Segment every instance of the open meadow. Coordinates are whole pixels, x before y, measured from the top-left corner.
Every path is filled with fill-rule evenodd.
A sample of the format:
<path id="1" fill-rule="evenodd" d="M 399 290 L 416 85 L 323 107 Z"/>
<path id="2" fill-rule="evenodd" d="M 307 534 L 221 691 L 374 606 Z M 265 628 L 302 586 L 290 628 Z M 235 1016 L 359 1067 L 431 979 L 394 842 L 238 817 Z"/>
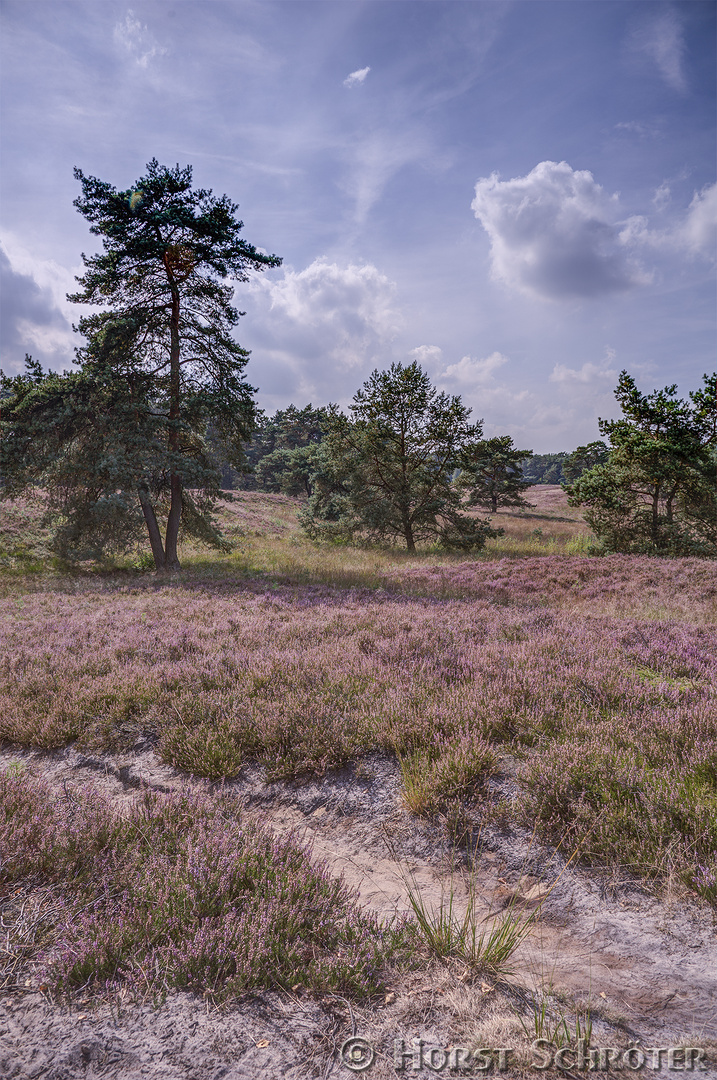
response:
<path id="1" fill-rule="evenodd" d="M 305 539 L 296 522 L 296 499 L 242 491 L 221 510 L 232 552 L 181 551 L 182 573 L 158 578 L 139 553 L 112 566 L 67 570 L 51 559 L 32 504 L 2 504 L 0 536 L 0 770 L 0 849 L 3 914 L 3 1076 L 339 1077 L 349 1075 L 339 1049 L 349 1036 L 367 1037 L 377 1050 L 371 1078 L 395 1077 L 394 1039 L 420 1036 L 435 1047 L 513 1047 L 506 1075 L 531 1075 L 529 1044 L 540 1036 L 555 1050 L 585 1035 L 595 1047 L 693 1046 L 716 1062 L 717 1032 L 717 577 L 713 560 L 593 555 L 589 531 L 560 488 L 530 489 L 531 510 L 494 515 L 504 532 L 477 556 L 319 545 Z M 427 1064 L 409 1075 L 436 1075 Z"/>

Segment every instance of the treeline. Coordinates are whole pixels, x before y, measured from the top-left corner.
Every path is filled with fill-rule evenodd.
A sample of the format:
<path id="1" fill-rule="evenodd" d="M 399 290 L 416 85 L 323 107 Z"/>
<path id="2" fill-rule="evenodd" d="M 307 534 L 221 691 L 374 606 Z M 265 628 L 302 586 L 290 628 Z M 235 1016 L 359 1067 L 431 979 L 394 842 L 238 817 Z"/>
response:
<path id="1" fill-rule="evenodd" d="M 606 551 L 717 555 L 717 407 L 714 374 L 704 377 L 704 387 L 679 400 L 674 385 L 644 396 L 626 371 L 621 373 L 615 395 L 624 415 L 618 421 L 598 421 L 603 437 L 567 453 L 537 455 L 514 446 L 510 435 L 482 438 L 482 421 L 470 426 L 461 398 L 439 393 L 417 363 L 375 373 L 356 394 L 346 416 L 333 405 L 323 408 L 289 406 L 270 417 L 262 413 L 246 453 L 245 469 L 228 477 L 233 486 L 304 497 L 306 504 L 300 515 L 305 531 L 314 538 L 403 540 L 411 551 L 418 540 L 431 541 L 449 549 L 476 549 L 496 532 L 494 524 L 463 512 L 477 506 L 495 514 L 500 508 L 529 506 L 524 493 L 535 483 L 559 483 L 565 488 L 571 505 L 585 507 L 584 516 Z"/>
<path id="2" fill-rule="evenodd" d="M 457 396 L 449 396 L 433 387 L 427 375 L 416 362 L 408 365 L 393 364 L 389 371 L 376 371 L 356 394 L 346 416 L 334 404 L 323 408 L 290 406 L 271 417 L 261 414 L 246 453 L 246 467 L 227 476 L 234 486 L 304 497 L 306 501 L 299 520 L 310 537 L 346 541 L 354 539 L 403 542 L 411 552 L 419 542 L 433 543 L 450 550 L 474 550 L 483 546 L 487 538 L 498 534 L 488 521 L 464 512 L 470 507 L 482 507 L 495 513 L 499 506 L 527 506 L 522 494 L 528 485 L 522 476 L 521 463 L 531 452 L 514 446 L 510 436 L 482 439 L 482 422 L 469 424 L 470 411 Z"/>
<path id="3" fill-rule="evenodd" d="M 292 404 L 285 409 L 278 410 L 271 416 L 261 410 L 257 410 L 256 427 L 245 451 L 245 463 L 241 470 L 226 464 L 222 465 L 222 487 L 226 490 L 246 490 L 265 491 L 309 498 L 312 494 L 312 474 L 316 457 L 315 450 L 329 428 L 332 406 L 314 408 L 311 403 L 301 409 Z M 539 484 L 565 485 L 572 482 L 593 466 L 606 461 L 609 453 L 607 445 L 601 439 L 571 451 L 538 455 L 528 450 L 521 459 L 513 458 L 509 464 L 514 470 L 520 469 L 520 479 L 528 486 Z M 505 436 L 492 440 L 491 455 L 494 459 L 507 445 Z"/>

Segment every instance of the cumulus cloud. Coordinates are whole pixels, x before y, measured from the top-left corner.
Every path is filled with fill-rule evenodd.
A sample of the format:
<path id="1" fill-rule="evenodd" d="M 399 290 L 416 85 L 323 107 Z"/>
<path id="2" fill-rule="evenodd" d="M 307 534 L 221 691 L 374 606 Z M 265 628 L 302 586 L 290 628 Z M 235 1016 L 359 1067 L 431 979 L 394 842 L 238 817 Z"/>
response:
<path id="1" fill-rule="evenodd" d="M 611 387 L 617 380 L 618 372 L 616 367 L 607 366 L 615 361 L 615 350 L 608 346 L 603 363 L 597 364 L 585 361 L 579 369 L 570 368 L 560 363 L 555 364 L 549 378 L 551 382 L 569 386 L 577 384 L 589 385 L 608 382 Z"/>
<path id="2" fill-rule="evenodd" d="M 446 364 L 440 354 L 437 358 L 435 381 L 438 388 L 452 394 L 459 394 L 465 405 L 470 408 L 474 422 L 485 417 L 484 432 L 486 437 L 516 431 L 524 417 L 530 414 L 535 406 L 534 396 L 524 387 L 516 387 L 514 379 L 500 379 L 496 377 L 501 368 L 510 362 L 508 357 L 497 350 L 485 357 L 479 358 L 466 355 L 456 362 Z"/>
<path id="3" fill-rule="evenodd" d="M 8 374 L 15 374 L 24 370 L 24 357 L 27 352 L 44 365 L 56 369 L 70 366 L 73 355 L 73 337 L 70 324 L 54 301 L 51 289 L 38 283 L 32 274 L 19 272 L 4 250 L 0 246 L 0 295 L 2 299 L 0 323 L 0 352 L 3 370 Z"/>
<path id="4" fill-rule="evenodd" d="M 463 393 L 475 387 L 485 388 L 490 384 L 495 385 L 495 373 L 510 360 L 497 350 L 485 358 L 475 358 L 465 354 L 458 362 L 446 364 L 443 357 L 443 350 L 437 345 L 421 345 L 410 350 L 409 355 L 418 361 L 436 380 L 441 386 L 447 388 L 450 383 L 453 391 Z"/>
<path id="5" fill-rule="evenodd" d="M 633 48 L 649 57 L 655 64 L 665 82 L 673 89 L 681 93 L 686 90 L 686 81 L 683 69 L 685 46 L 682 23 L 675 10 L 665 10 L 657 17 L 635 29 L 632 35 L 631 44 Z"/>
<path id="6" fill-rule="evenodd" d="M 496 173 L 477 181 L 472 209 L 490 237 L 493 276 L 512 287 L 548 299 L 589 298 L 626 290 L 650 280 L 637 263 L 631 249 L 634 238 L 630 226 L 631 219 L 620 221 L 619 197 L 607 195 L 588 170 L 573 170 L 567 162 L 542 161 L 527 176 L 501 181 Z"/>
<path id="7" fill-rule="evenodd" d="M 614 350 L 607 345 L 604 357 L 596 362 L 588 361 L 574 369 L 556 363 L 549 378 L 550 385 L 533 382 L 534 372 L 515 370 L 516 365 L 508 356 L 497 350 L 482 358 L 467 356 L 448 364 L 440 347 L 423 344 L 409 351 L 428 371 L 438 388 L 450 394 L 459 394 L 464 404 L 471 409 L 472 421 L 482 420 L 484 438 L 510 434 L 517 445 L 540 452 L 569 449 L 599 436 L 595 417 L 608 414 L 614 402 L 613 391 L 618 375 Z M 594 418 L 586 431 L 586 417 Z"/>
<path id="8" fill-rule="evenodd" d="M 128 53 L 139 67 L 146 68 L 153 57 L 165 55 L 167 50 L 157 44 L 146 26 L 136 18 L 132 9 L 128 9 L 124 20 L 117 23 L 114 28 L 113 34 L 114 42 Z"/>
<path id="9" fill-rule="evenodd" d="M 468 355 L 461 358 L 459 362 L 449 365 L 440 373 L 441 382 L 454 382 L 469 386 L 482 386 L 493 381 L 495 372 L 501 367 L 508 362 L 508 358 L 496 350 L 488 357 L 481 359 L 477 359 Z"/>
<path id="10" fill-rule="evenodd" d="M 422 345 L 410 350 L 409 354 L 427 371 L 432 372 L 441 365 L 442 357 L 442 350 L 439 346 L 431 345 Z"/>
<path id="11" fill-rule="evenodd" d="M 364 82 L 371 69 L 369 65 L 367 67 L 355 71 L 349 74 L 343 82 L 343 85 L 350 88 Z"/>
<path id="12" fill-rule="evenodd" d="M 320 258 L 301 271 L 286 269 L 279 280 L 268 277 L 256 278 L 249 287 L 250 297 L 241 305 L 250 308 L 253 340 L 249 343 L 253 350 L 248 376 L 266 397 L 292 398 L 296 401 L 336 399 L 341 402 L 348 402 L 373 368 L 388 362 L 391 343 L 403 322 L 395 306 L 395 285 L 372 264 L 342 266 Z"/>

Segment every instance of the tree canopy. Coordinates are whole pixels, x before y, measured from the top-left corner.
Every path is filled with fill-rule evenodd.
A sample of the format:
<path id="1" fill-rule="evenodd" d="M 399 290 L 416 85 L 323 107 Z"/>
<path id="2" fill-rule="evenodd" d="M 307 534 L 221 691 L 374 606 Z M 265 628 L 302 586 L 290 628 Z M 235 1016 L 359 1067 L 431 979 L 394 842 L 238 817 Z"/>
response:
<path id="1" fill-rule="evenodd" d="M 349 418 L 334 408 L 327 414 L 327 432 L 316 455 L 315 489 L 301 518 L 310 536 L 359 536 L 380 540 L 400 540 L 413 552 L 418 541 L 434 541 L 445 547 L 469 550 L 483 547 L 486 538 L 497 534 L 487 523 L 461 513 L 462 494 L 452 477 L 481 438 L 481 424 L 469 425 L 469 411 L 458 397 L 438 392 L 416 361 L 409 365 L 393 364 L 388 371 L 375 371 L 354 397 Z"/>
<path id="2" fill-rule="evenodd" d="M 2 469 L 8 495 L 38 485 L 51 491 L 52 511 L 64 521 L 56 535 L 57 548 L 67 555 L 125 547 L 136 538 L 140 515 L 148 533 L 157 570 L 176 570 L 179 527 L 214 544 L 221 541 L 211 516 L 221 483 L 220 459 L 241 466 L 243 442 L 249 437 L 254 418 L 253 390 L 243 378 L 248 354 L 231 336 L 240 314 L 232 305 L 233 289 L 224 279 L 248 280 L 249 273 L 280 265 L 278 256 L 263 254 L 239 236 L 243 226 L 229 197 L 215 198 L 209 190 L 192 188 L 192 168 L 166 168 L 153 159 L 132 189 L 122 191 L 75 168 L 83 192 L 73 203 L 91 225 L 90 232 L 102 238 L 103 252 L 83 258 L 86 270 L 70 300 L 100 309 L 80 319 L 77 328 L 87 342 L 75 352 L 79 371 L 64 375 L 45 374 L 31 362 L 26 375 L 3 381 L 9 396 L 5 407 Z M 163 540 L 159 522 L 166 517 Z"/>
<path id="3" fill-rule="evenodd" d="M 609 456 L 609 449 L 603 440 L 595 440 L 585 445 L 579 446 L 563 461 L 562 468 L 564 482 L 570 483 L 576 480 L 584 473 L 598 465 L 606 463 Z"/>
<path id="4" fill-rule="evenodd" d="M 466 465 L 460 476 L 459 484 L 468 492 L 468 504 L 489 508 L 494 515 L 500 507 L 526 507 L 530 505 L 521 494 L 532 485 L 523 478 L 523 464 L 532 457 L 532 451 L 516 449 L 510 436 L 506 435 L 482 440 L 465 452 Z"/>
<path id="5" fill-rule="evenodd" d="M 292 404 L 285 409 L 277 411 L 273 417 L 262 417 L 252 438 L 249 454 L 253 464 L 253 474 L 249 477 L 259 489 L 289 495 L 310 497 L 313 492 L 312 478 L 318 466 L 317 452 L 327 427 L 329 410 L 325 408 L 315 408 L 310 404 L 300 410 Z"/>
<path id="6" fill-rule="evenodd" d="M 557 485 L 564 481 L 563 466 L 569 456 L 568 452 L 562 451 L 557 453 L 535 454 L 523 461 L 523 478 L 529 485 L 544 484 Z"/>
<path id="7" fill-rule="evenodd" d="M 615 394 L 624 415 L 619 420 L 599 420 L 600 433 L 608 437 L 611 449 L 606 461 L 594 465 L 567 488 L 571 505 L 586 507 L 585 518 L 609 549 L 616 551 L 717 555 L 717 442 L 716 427 L 717 419 L 716 374 L 704 376 L 704 387 L 689 395 L 689 402 L 678 398 L 676 384 L 646 395 L 640 392 L 631 376 L 622 371 Z"/>

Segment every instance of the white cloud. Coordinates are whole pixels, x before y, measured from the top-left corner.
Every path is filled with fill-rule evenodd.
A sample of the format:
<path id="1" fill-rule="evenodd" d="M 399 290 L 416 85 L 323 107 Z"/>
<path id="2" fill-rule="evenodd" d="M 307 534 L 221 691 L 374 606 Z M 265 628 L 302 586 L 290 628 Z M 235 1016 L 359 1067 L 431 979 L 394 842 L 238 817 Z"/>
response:
<path id="1" fill-rule="evenodd" d="M 409 354 L 417 360 L 443 388 L 452 383 L 454 392 L 458 388 L 462 394 L 474 387 L 486 388 L 491 384 L 495 386 L 495 373 L 504 365 L 509 362 L 509 358 L 497 351 L 484 358 L 476 358 L 466 355 L 455 363 L 445 365 L 442 348 L 434 345 L 421 345 L 410 350 Z"/>
<path id="2" fill-rule="evenodd" d="M 466 386 L 481 386 L 493 381 L 494 373 L 501 367 L 508 362 L 508 358 L 496 350 L 488 357 L 481 359 L 476 359 L 469 356 L 462 357 L 460 361 L 447 367 L 441 372 L 440 379 L 445 382 L 450 381 L 460 383 Z"/>
<path id="3" fill-rule="evenodd" d="M 493 277 L 530 294 L 554 300 L 578 297 L 588 298 L 624 290 L 648 282 L 649 278 L 636 262 L 630 248 L 634 239 L 629 220 L 620 222 L 618 195 L 608 196 L 588 170 L 573 170 L 567 162 L 542 161 L 527 176 L 501 181 L 496 173 L 478 180 L 472 208 L 490 237 Z"/>
<path id="4" fill-rule="evenodd" d="M 555 364 L 549 378 L 549 382 L 567 384 L 592 384 L 606 381 L 612 384 L 616 382 L 618 375 L 617 368 L 605 368 L 605 363 L 614 360 L 615 356 L 614 350 L 608 348 L 606 358 L 603 364 L 595 364 L 591 362 L 586 362 L 578 369 L 572 369 L 560 363 Z"/>
<path id="5" fill-rule="evenodd" d="M 717 183 L 704 188 L 694 195 L 683 224 L 677 234 L 686 248 L 693 253 L 702 253 L 714 257 L 717 252 Z"/>
<path id="6" fill-rule="evenodd" d="M 343 85 L 350 88 L 363 83 L 371 70 L 370 66 L 355 71 L 349 74 L 343 82 Z"/>
<path id="7" fill-rule="evenodd" d="M 655 63 L 664 81 L 673 89 L 681 93 L 686 91 L 686 81 L 683 69 L 683 61 L 685 50 L 682 22 L 674 10 L 667 10 L 651 21 L 644 24 L 633 32 L 631 42 L 633 49 L 644 53 Z"/>
<path id="8" fill-rule="evenodd" d="M 452 394 L 459 394 L 465 405 L 470 407 L 473 421 L 485 419 L 483 429 L 486 437 L 515 432 L 525 418 L 531 416 L 536 406 L 535 397 L 524 387 L 516 387 L 514 379 L 499 380 L 496 376 L 502 367 L 510 362 L 508 357 L 497 350 L 487 357 L 477 358 L 466 355 L 454 364 L 442 365 L 434 377 L 438 388 Z"/>
<path id="9" fill-rule="evenodd" d="M 717 184 L 712 184 L 695 193 L 687 210 L 680 217 L 675 213 L 667 226 L 660 229 L 650 229 L 647 217 L 635 216 L 627 221 L 619 234 L 625 244 L 649 246 L 657 250 L 675 251 L 692 256 L 697 255 L 713 258 L 717 255 Z M 664 183 L 657 191 L 653 201 L 657 210 L 664 213 L 670 203 L 671 195 L 668 185 Z"/>
<path id="10" fill-rule="evenodd" d="M 125 19 L 114 25 L 113 36 L 115 43 L 131 55 L 137 65 L 142 68 L 146 68 L 151 60 L 156 56 L 166 55 L 167 50 L 156 44 L 146 25 L 142 24 L 134 15 L 133 9 L 128 9 Z"/>
<path id="11" fill-rule="evenodd" d="M 49 275 L 35 272 L 38 264 L 28 257 L 23 260 L 11 258 L 11 252 L 0 247 L 0 270 L 2 306 L 0 321 L 0 353 L 2 368 L 8 375 L 23 371 L 25 354 L 29 352 L 37 360 L 53 369 L 70 368 L 74 353 L 74 347 L 77 343 L 62 307 L 57 304 L 48 280 Z M 49 274 L 53 284 L 57 286 L 57 274 Z"/>
<path id="12" fill-rule="evenodd" d="M 442 357 L 442 350 L 439 346 L 431 345 L 421 345 L 410 350 L 409 355 L 413 356 L 423 368 L 431 372 L 437 368 L 441 363 Z"/>
<path id="13" fill-rule="evenodd" d="M 254 353 L 248 373 L 249 381 L 258 384 L 264 398 L 282 394 L 301 402 L 309 400 L 325 402 L 329 399 L 347 403 L 373 368 L 389 363 L 391 343 L 403 322 L 394 305 L 395 285 L 372 264 L 342 266 L 319 258 L 301 271 L 286 269 L 280 279 L 255 278 L 249 287 L 250 298 L 241 305 L 251 309 L 252 347 Z"/>
<path id="14" fill-rule="evenodd" d="M 341 266 L 319 258 L 302 271 L 286 270 L 283 280 L 268 284 L 271 300 L 271 309 L 300 327 L 315 329 L 331 329 L 341 340 L 341 346 L 348 346 L 351 340 L 366 341 L 370 336 L 393 337 L 397 328 L 397 316 L 391 305 L 395 286 L 371 264 Z M 346 363 L 350 366 L 353 362 L 347 358 Z"/>
<path id="15" fill-rule="evenodd" d="M 67 301 L 66 297 L 67 293 L 77 291 L 76 276 L 85 272 L 84 266 L 80 263 L 71 268 L 62 265 L 55 260 L 40 257 L 29 249 L 13 232 L 3 231 L 0 241 L 15 273 L 31 277 L 40 289 L 48 291 L 54 304 L 69 318 L 77 317 L 78 308 Z"/>

